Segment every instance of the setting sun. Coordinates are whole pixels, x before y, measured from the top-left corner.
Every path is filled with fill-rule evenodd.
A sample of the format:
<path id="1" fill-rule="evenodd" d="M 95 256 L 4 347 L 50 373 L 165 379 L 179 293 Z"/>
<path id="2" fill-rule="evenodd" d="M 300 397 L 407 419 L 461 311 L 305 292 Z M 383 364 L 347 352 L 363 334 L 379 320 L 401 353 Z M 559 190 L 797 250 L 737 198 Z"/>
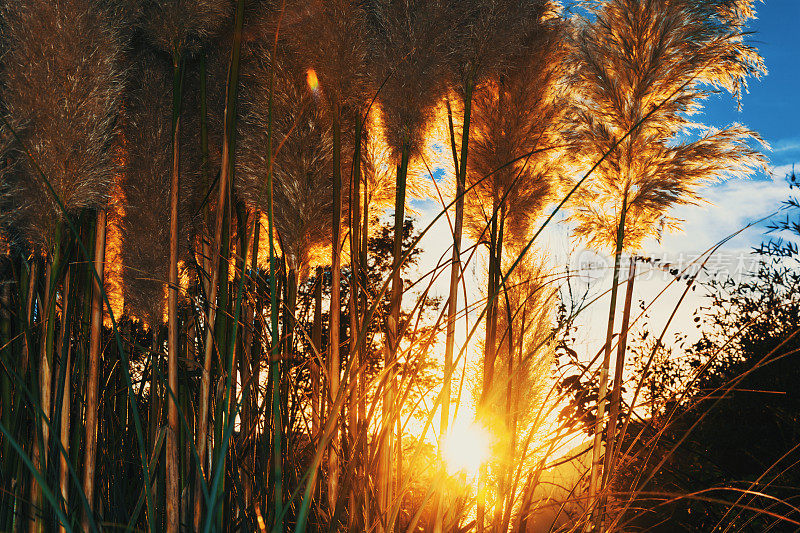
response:
<path id="1" fill-rule="evenodd" d="M 476 476 L 482 464 L 486 462 L 489 455 L 490 445 L 490 436 L 484 428 L 474 423 L 468 423 L 455 426 L 446 438 L 444 445 L 444 456 L 449 474 L 464 473 L 470 476 Z"/>

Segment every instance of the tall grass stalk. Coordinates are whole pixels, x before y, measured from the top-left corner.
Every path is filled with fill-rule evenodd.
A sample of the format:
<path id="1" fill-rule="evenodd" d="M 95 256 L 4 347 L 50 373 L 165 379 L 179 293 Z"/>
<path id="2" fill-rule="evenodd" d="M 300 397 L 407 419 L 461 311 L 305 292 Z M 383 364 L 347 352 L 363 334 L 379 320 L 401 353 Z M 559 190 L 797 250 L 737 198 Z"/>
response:
<path id="1" fill-rule="evenodd" d="M 59 285 L 60 276 L 63 259 L 62 224 L 57 224 L 52 240 L 54 246 L 45 258 L 45 269 L 44 292 L 38 303 L 41 323 L 40 351 L 38 369 L 38 385 L 40 406 L 44 415 L 39 424 L 41 433 L 37 436 L 39 440 L 33 449 L 33 462 L 40 470 L 44 478 L 47 473 L 50 460 L 50 431 L 52 416 L 54 348 L 56 328 L 56 290 Z M 41 508 L 40 486 L 32 485 L 31 494 L 31 505 L 33 509 Z M 39 531 L 46 517 L 42 516 L 39 520 L 32 518 L 30 531 Z"/>
<path id="2" fill-rule="evenodd" d="M 178 293 L 180 289 L 178 278 L 178 249 L 179 229 L 178 214 L 180 179 L 180 152 L 181 113 L 183 85 L 184 60 L 179 53 L 173 57 L 172 141 L 172 168 L 170 185 L 169 216 L 169 261 L 167 298 L 168 320 L 167 344 L 168 356 L 168 390 L 175 400 L 168 400 L 168 424 L 169 428 L 166 445 L 166 482 L 167 486 L 166 503 L 166 533 L 176 533 L 179 529 L 180 487 L 177 440 L 179 433 L 178 410 L 178 320 Z"/>
<path id="3" fill-rule="evenodd" d="M 269 276 L 270 314 L 270 326 L 271 338 L 269 356 L 269 371 L 271 387 L 270 403 L 271 423 L 271 463 L 268 477 L 273 496 L 272 513 L 275 529 L 280 532 L 283 528 L 284 502 L 283 498 L 282 429 L 280 398 L 280 386 L 282 382 L 282 363 L 279 358 L 280 354 L 279 311 L 278 303 L 277 266 L 278 261 L 275 244 L 273 163 L 274 159 L 272 138 L 273 132 L 273 110 L 275 79 L 275 68 L 273 63 L 270 68 L 269 93 L 268 97 L 267 156 L 267 173 L 265 185 L 268 224 Z M 277 47 L 277 36 L 276 34 L 273 58 Z"/>
<path id="4" fill-rule="evenodd" d="M 461 242 L 463 229 L 464 211 L 464 198 L 466 183 L 467 162 L 473 86 L 472 81 L 468 79 L 464 96 L 464 114 L 461 137 L 462 141 L 460 157 L 457 156 L 454 136 L 452 130 L 452 113 L 448 105 L 448 116 L 451 135 L 452 154 L 456 165 L 456 193 L 455 216 L 453 231 L 453 248 L 449 290 L 447 303 L 448 307 L 446 329 L 446 339 L 443 370 L 444 378 L 440 425 L 440 438 L 445 438 L 448 434 L 450 415 L 451 387 L 451 381 L 453 373 L 453 355 L 455 340 L 456 317 L 458 305 L 458 288 L 461 277 Z M 437 507 L 437 516 L 435 526 L 435 532 L 440 533 L 442 529 L 443 514 L 442 505 L 443 495 L 440 495 Z"/>
<path id="5" fill-rule="evenodd" d="M 75 289 L 73 279 L 76 270 L 73 264 L 69 264 L 65 278 L 62 299 L 62 311 L 61 322 L 57 346 L 60 364 L 59 379 L 59 389 L 56 396 L 61 399 L 57 404 L 56 412 L 60 411 L 59 435 L 61 448 L 66 452 L 59 454 L 59 486 L 62 498 L 65 505 L 65 512 L 69 501 L 69 483 L 70 435 L 72 382 L 72 344 L 69 337 L 72 333 L 72 326 L 74 307 L 74 293 Z M 67 528 L 61 524 L 58 530 L 63 533 Z"/>
<path id="6" fill-rule="evenodd" d="M 328 365 L 329 393 L 331 397 L 337 397 L 339 389 L 341 376 L 340 343 L 341 281 L 341 251 L 342 239 L 341 232 L 342 210 L 342 180 L 341 169 L 342 163 L 341 122 L 341 109 L 334 102 L 332 112 L 332 124 L 333 148 L 332 155 L 333 173 L 332 255 L 331 260 L 331 289 L 329 319 Z M 338 500 L 339 486 L 339 466 L 341 447 L 339 429 L 334 430 L 328 457 L 328 470 L 327 474 L 329 511 L 332 517 Z M 337 421 L 340 417 L 340 412 L 331 411 L 327 415 Z M 335 528 L 334 523 L 328 527 Z"/>
<path id="7" fill-rule="evenodd" d="M 86 412 L 83 492 L 90 505 L 84 514 L 82 521 L 83 530 L 89 530 L 90 516 L 94 511 L 95 466 L 97 450 L 97 418 L 99 409 L 98 396 L 100 365 L 103 304 L 102 298 L 105 261 L 106 237 L 106 212 L 98 209 L 95 224 L 95 233 L 93 267 L 98 276 L 93 281 L 91 312 L 90 342 L 88 355 L 89 359 L 86 400 L 85 407 Z"/>
<path id="8" fill-rule="evenodd" d="M 198 411 L 197 452 L 199 460 L 197 467 L 195 481 L 193 523 L 195 530 L 199 530 L 202 513 L 201 488 L 205 483 L 204 468 L 206 458 L 208 439 L 208 417 L 211 381 L 211 368 L 214 349 L 214 333 L 218 309 L 223 300 L 217 301 L 219 285 L 227 286 L 227 276 L 220 278 L 220 257 L 225 225 L 225 213 L 230 211 L 230 183 L 233 164 L 231 159 L 235 122 L 244 11 L 244 0 L 237 0 L 236 12 L 229 71 L 226 87 L 226 96 L 223 119 L 224 131 L 222 143 L 222 149 L 213 243 L 210 252 L 211 281 L 209 287 L 203 366 Z M 210 513 L 214 506 L 207 502 L 207 512 Z M 223 457 L 226 449 L 222 447 L 218 453 Z"/>
<path id="9" fill-rule="evenodd" d="M 624 371 L 630 316 L 636 270 L 636 258 L 631 256 L 626 288 L 626 293 L 621 327 L 617 344 L 617 352 L 615 362 L 615 372 L 610 406 L 609 419 L 607 427 L 604 461 L 602 473 L 603 477 L 600 487 L 607 487 L 613 478 L 616 461 L 617 449 L 616 430 L 621 406 Z M 607 495 L 603 494 L 598 515 L 602 515 L 605 511 L 605 503 Z M 596 527 L 603 528 L 603 517 L 599 516 L 595 523 Z"/>
<path id="10" fill-rule="evenodd" d="M 122 357 L 124 374 L 129 401 L 133 407 L 131 411 L 137 442 L 137 449 L 144 473 L 145 492 L 149 494 L 149 470 L 147 462 L 141 422 L 134 398 L 130 372 L 130 363 L 122 344 L 113 311 L 106 292 L 102 284 L 102 269 L 99 274 L 92 260 L 92 256 L 80 238 L 81 234 L 60 197 L 35 157 L 16 130 L 5 117 L 0 117 L 3 126 L 20 146 L 28 162 L 33 170 L 35 179 L 40 182 L 49 198 L 55 203 L 65 225 L 76 239 L 83 259 L 89 266 L 90 279 L 99 287 L 103 303 L 109 312 L 113 334 L 118 351 Z M 32 466 L 31 462 L 20 447 L 5 428 L 0 427 L 18 454 L 23 464 L 28 468 L 63 524 L 68 523 L 44 480 Z M 32 305 L 35 298 L 34 283 L 36 276 L 31 274 L 28 285 L 25 327 L 26 333 L 30 333 Z M 85 509 L 90 510 L 91 506 L 83 491 L 80 495 Z M 97 526 L 93 516 L 88 512 L 90 529 L 95 532 Z M 23 390 L 27 395 L 32 404 L 37 405 L 29 391 L 23 386 Z M 31 342 L 25 342 L 24 354 L 29 354 Z M 147 497 L 148 510 L 152 510 L 152 501 Z M 153 524 L 149 521 L 148 526 L 153 530 Z M 76 486 L 80 485 L 76 480 Z"/>

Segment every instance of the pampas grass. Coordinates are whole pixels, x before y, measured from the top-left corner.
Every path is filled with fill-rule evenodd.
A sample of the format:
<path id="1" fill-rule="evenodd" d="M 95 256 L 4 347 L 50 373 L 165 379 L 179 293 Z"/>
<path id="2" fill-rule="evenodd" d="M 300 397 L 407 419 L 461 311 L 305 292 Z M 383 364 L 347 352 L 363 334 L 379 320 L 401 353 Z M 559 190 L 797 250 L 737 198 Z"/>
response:
<path id="1" fill-rule="evenodd" d="M 397 174 L 395 200 L 394 259 L 391 292 L 392 305 L 387 322 L 387 343 L 385 361 L 387 366 L 394 362 L 400 337 L 400 311 L 403 288 L 400 276 L 402 232 L 404 217 L 406 183 L 410 159 L 421 151 L 424 129 L 430 120 L 438 100 L 445 88 L 442 72 L 447 32 L 443 32 L 444 14 L 440 2 L 378 1 L 367 6 L 372 29 L 376 84 L 382 84 L 378 94 L 385 139 L 391 151 L 391 160 L 397 164 Z M 379 482 L 380 506 L 387 508 L 392 499 L 390 449 L 392 449 L 390 432 L 386 432 L 385 440 L 381 448 Z M 394 422 L 394 390 L 391 384 L 384 400 L 384 423 L 390 428 Z"/>
<path id="2" fill-rule="evenodd" d="M 3 154 L 9 164 L 3 166 L 3 218 L 27 241 L 47 253 L 53 244 L 56 226 L 64 215 L 42 179 L 43 174 L 69 215 L 84 209 L 103 208 L 106 204 L 116 170 L 118 155 L 113 152 L 117 144 L 118 116 L 124 84 L 122 54 L 119 31 L 105 17 L 104 12 L 97 3 L 78 0 L 55 2 L 24 0 L 3 5 L 5 47 L 2 81 L 4 115 Z"/>
<path id="3" fill-rule="evenodd" d="M 481 406 L 488 407 L 491 396 L 497 393 L 494 377 L 498 354 L 503 347 L 502 337 L 513 338 L 513 331 L 502 332 L 500 318 L 508 302 L 508 289 L 501 281 L 503 274 L 502 257 L 507 254 L 504 248 L 527 242 L 543 208 L 549 202 L 554 188 L 553 183 L 563 170 L 556 153 L 563 121 L 564 98 L 561 76 L 556 66 L 563 55 L 559 25 L 548 26 L 542 24 L 523 50 L 517 52 L 518 65 L 477 90 L 473 100 L 473 142 L 465 180 L 470 189 L 466 196 L 466 226 L 471 238 L 488 246 L 489 265 L 487 279 L 489 305 L 486 315 L 486 339 L 484 344 Z M 504 508 L 503 502 L 496 503 L 494 523 L 506 522 L 514 501 L 507 501 Z M 509 472 L 508 468 L 499 468 L 498 475 L 501 481 L 498 493 L 506 494 Z"/>
<path id="4" fill-rule="evenodd" d="M 456 317 L 458 306 L 458 284 L 461 274 L 461 240 L 463 231 L 467 174 L 475 175 L 469 160 L 473 105 L 476 91 L 486 91 L 484 85 L 495 77 L 503 77 L 518 59 L 530 36 L 538 31 L 543 20 L 555 7 L 546 2 L 489 1 L 446 2 L 453 27 L 446 62 L 452 91 L 460 101 L 463 119 L 461 131 L 457 134 L 454 127 L 450 100 L 448 95 L 447 104 L 451 149 L 455 170 L 456 184 L 455 219 L 453 231 L 453 244 L 444 363 L 445 384 L 443 394 L 440 430 L 442 435 L 447 435 L 450 415 L 450 377 L 453 371 L 452 366 Z M 437 516 L 436 531 L 442 531 L 442 519 L 440 511 Z M 456 146 L 456 135 L 460 138 L 460 151 Z M 521 131 L 509 130 L 524 135 Z"/>
<path id="5" fill-rule="evenodd" d="M 262 46 L 258 51 L 243 75 L 247 113 L 241 119 L 237 159 L 236 190 L 239 197 L 254 209 L 264 210 L 266 198 L 264 187 L 266 175 L 270 170 L 270 164 L 274 165 L 274 186 L 273 191 L 277 233 L 290 269 L 298 272 L 302 281 L 306 278 L 313 257 L 320 253 L 320 248 L 329 250 L 331 235 L 331 217 L 333 209 L 332 188 L 330 177 L 331 153 L 330 126 L 320 102 L 314 99 L 306 85 L 304 72 L 288 63 L 276 64 L 276 79 L 273 104 L 276 117 L 273 128 L 277 146 L 273 164 L 265 149 L 267 138 L 269 83 L 272 66 L 269 50 Z"/>
<path id="6" fill-rule="evenodd" d="M 746 78 L 764 73 L 763 61 L 754 49 L 744 44 L 740 31 L 751 15 L 752 2 L 735 0 L 710 3 L 687 0 L 677 2 L 625 0 L 612 0 L 594 9 L 595 21 L 584 23 L 575 40 L 573 56 L 576 67 L 573 84 L 581 93 L 566 137 L 576 157 L 576 163 L 586 168 L 602 154 L 607 154 L 596 169 L 597 178 L 578 190 L 573 199 L 575 234 L 596 248 L 615 248 L 615 265 L 606 345 L 600 380 L 599 416 L 596 429 L 590 498 L 590 507 L 600 479 L 601 422 L 604 412 L 621 252 L 637 249 L 648 235 L 658 237 L 663 229 L 678 226 L 667 212 L 672 206 L 697 202 L 698 186 L 723 177 L 748 175 L 765 162 L 759 152 L 748 145 L 751 140 L 760 141 L 757 135 L 735 124 L 719 132 L 711 131 L 697 141 L 682 141 L 679 136 L 696 126 L 688 118 L 699 111 L 708 87 L 726 89 L 738 97 L 746 86 Z M 602 510 L 597 510 L 595 525 L 602 522 Z M 716 136 L 720 143 L 706 144 L 707 140 Z"/>
<path id="7" fill-rule="evenodd" d="M 503 204 L 507 236 L 512 243 L 524 242 L 530 235 L 544 206 L 548 204 L 556 188 L 555 182 L 565 171 L 558 154 L 561 131 L 564 126 L 566 96 L 559 64 L 564 55 L 559 26 L 542 27 L 525 52 L 517 54 L 518 65 L 494 81 L 488 83 L 475 94 L 473 106 L 471 150 L 466 183 L 471 189 L 466 195 L 466 226 L 470 237 L 477 241 L 485 241 L 487 230 Z"/>
<path id="8" fill-rule="evenodd" d="M 360 176 L 360 149 L 362 118 L 366 98 L 368 40 L 364 13 L 358 2 L 333 0 L 333 1 L 306 3 L 307 14 L 292 34 L 298 41 L 298 48 L 308 69 L 316 75 L 320 85 L 316 89 L 328 103 L 332 133 L 332 172 L 333 211 L 331 215 L 332 241 L 331 253 L 332 277 L 330 316 L 329 375 L 331 396 L 338 395 L 340 379 L 340 324 L 342 221 L 350 218 L 353 240 L 357 240 L 358 230 L 350 217 L 343 217 L 343 193 L 353 191 L 358 201 L 358 183 L 346 188 L 343 183 L 351 183 Z M 335 509 L 338 496 L 340 443 L 335 431 L 328 459 L 328 490 L 329 508 Z M 354 131 L 353 157 L 343 157 L 347 143 L 341 134 L 349 130 Z M 348 159 L 352 162 L 352 167 L 346 163 Z M 350 175 L 346 181 L 341 178 Z M 354 259 L 351 264 L 358 265 Z"/>
<path id="9" fill-rule="evenodd" d="M 128 0 L 138 2 L 140 15 L 137 23 L 145 37 L 154 46 L 177 57 L 185 53 L 194 54 L 203 46 L 204 42 L 220 31 L 224 23 L 229 21 L 233 11 L 233 2 L 229 0 Z"/>
<path id="10" fill-rule="evenodd" d="M 163 147 L 171 142 L 172 98 L 172 80 L 170 64 L 151 54 L 141 54 L 131 71 L 131 88 L 126 95 L 123 131 L 125 142 L 125 173 L 120 185 L 124 201 L 122 256 L 124 299 L 127 312 L 154 327 L 163 322 L 166 310 L 166 289 L 168 281 L 169 245 L 169 182 L 172 169 L 172 155 Z M 181 203 L 179 236 L 180 256 L 188 263 L 192 240 L 193 221 L 200 191 L 198 185 L 198 164 L 189 160 L 184 167 L 179 198 Z M 195 111 L 188 104 L 183 114 L 187 117 Z"/>
<path id="11" fill-rule="evenodd" d="M 655 471 L 635 472 L 631 498 L 604 490 L 597 459 L 589 466 L 585 446 L 570 454 L 579 432 L 603 427 L 610 341 L 598 351 L 599 367 L 571 350 L 570 327 L 588 303 L 567 307 L 573 273 L 550 264 L 551 251 L 535 242 L 546 225 L 564 219 L 582 240 L 623 254 L 674 223 L 672 207 L 702 202 L 702 185 L 727 176 L 747 176 L 762 162 L 755 135 L 737 124 L 717 131 L 693 124 L 707 89 L 725 89 L 739 98 L 764 65 L 743 36 L 752 1 L 610 0 L 592 2 L 593 18 L 565 18 L 556 2 L 504 0 L 237 1 L 221 0 L 105 0 L 98 2 L 2 3 L 0 220 L 8 263 L 0 289 L 0 479 L 0 529 L 168 530 L 525 531 L 537 526 L 547 507 L 556 505 L 554 529 L 625 528 Z M 467 475 L 443 446 L 463 424 L 486 430 L 487 449 Z M 618 484 L 638 454 L 657 453 L 661 428 L 652 427 L 620 451 Z M 562 462 L 579 471 L 562 494 L 551 490 Z M 427 226 L 414 228 L 415 207 L 427 216 L 436 198 L 442 204 Z M 455 207 L 453 235 L 430 239 Z M 581 375 L 562 374 L 555 357 L 571 359 Z M 633 430 L 670 420 L 656 409 Z M 619 401 L 623 420 L 644 413 Z M 571 199 L 571 217 L 556 218 Z M 668 455 L 641 463 L 663 465 Z M 464 230 L 472 245 L 461 250 Z"/>
<path id="12" fill-rule="evenodd" d="M 73 0 L 62 2 L 18 2 L 4 5 L 1 14 L 5 25 L 6 49 L 3 59 L 3 116 L 2 133 L 4 158 L 12 164 L 4 166 L 2 176 L 5 223 L 14 225 L 17 233 L 47 257 L 43 305 L 46 318 L 42 323 L 38 389 L 42 408 L 41 439 L 33 451 L 33 465 L 45 474 L 49 462 L 53 353 L 56 326 L 55 301 L 57 288 L 63 275 L 62 263 L 68 251 L 62 247 L 62 229 L 65 218 L 83 209 L 105 210 L 118 156 L 117 120 L 123 87 L 121 40 L 118 28 L 109 21 L 100 4 Z M 87 443 L 86 485 L 91 499 L 94 442 Z M 41 488 L 31 484 L 32 509 L 41 503 Z M 85 409 L 93 416 L 98 407 L 90 402 Z M 94 362 L 99 354 L 95 347 L 90 356 Z M 42 526 L 32 519 L 31 530 Z"/>
<path id="13" fill-rule="evenodd" d="M 635 250 L 645 238 L 678 224 L 666 212 L 675 205 L 697 203 L 699 187 L 720 178 L 748 176 L 765 161 L 750 142 L 761 142 L 758 135 L 737 124 L 718 131 L 707 129 L 698 141 L 683 142 L 677 137 L 701 126 L 693 123 L 691 117 L 699 112 L 709 88 L 724 88 L 738 98 L 746 87 L 747 78 L 765 73 L 763 61 L 753 48 L 743 43 L 740 30 L 752 12 L 752 2 L 728 1 L 710 3 L 688 0 L 677 2 L 622 0 L 605 3 L 596 12 L 597 20 L 583 25 L 574 47 L 573 60 L 577 68 L 572 85 L 582 92 L 579 107 L 575 110 L 567 138 L 581 165 L 598 159 L 626 130 L 633 133 L 605 159 L 596 172 L 599 177 L 580 189 L 572 201 L 576 235 L 595 247 L 614 247 L 623 198 L 627 198 L 625 249 Z"/>

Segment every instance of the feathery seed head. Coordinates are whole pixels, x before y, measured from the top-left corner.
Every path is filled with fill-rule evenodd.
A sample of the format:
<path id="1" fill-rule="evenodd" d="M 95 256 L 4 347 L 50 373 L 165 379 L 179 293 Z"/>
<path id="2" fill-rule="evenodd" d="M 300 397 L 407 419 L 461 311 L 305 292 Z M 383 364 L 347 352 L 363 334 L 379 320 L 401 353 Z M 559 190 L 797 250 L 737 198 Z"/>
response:
<path id="1" fill-rule="evenodd" d="M 378 97 L 385 128 L 385 138 L 390 147 L 393 160 L 398 163 L 404 147 L 409 150 L 412 156 L 418 154 L 422 146 L 425 130 L 434 113 L 436 105 L 446 89 L 443 70 L 450 19 L 439 0 L 372 0 L 368 5 L 369 19 L 372 25 L 372 38 L 374 81 L 376 87 L 381 87 Z"/>
<path id="2" fill-rule="evenodd" d="M 565 53 L 561 38 L 561 27 L 553 26 L 547 30 L 543 28 L 518 57 L 518 66 L 481 87 L 474 95 L 467 185 L 472 187 L 465 197 L 466 228 L 477 241 L 483 239 L 494 210 L 501 210 L 509 242 L 526 242 L 533 224 L 551 197 L 554 182 L 563 170 L 562 161 L 559 157 L 566 99 L 561 70 Z"/>
<path id="3" fill-rule="evenodd" d="M 286 26 L 287 38 L 297 52 L 300 66 L 314 71 L 319 80 L 319 88 L 331 106 L 358 109 L 364 107 L 369 76 L 367 64 L 368 56 L 368 46 L 366 16 L 358 2 L 351 0 L 312 0 L 291 6 L 294 21 Z"/>
<path id="4" fill-rule="evenodd" d="M 268 152 L 269 100 L 270 79 L 274 68 L 275 79 L 272 105 L 273 121 L 272 165 L 273 179 L 273 204 L 275 228 L 290 268 L 298 270 L 301 280 L 305 277 L 311 258 L 319 248 L 330 245 L 333 198 L 330 168 L 332 158 L 329 125 L 317 99 L 312 98 L 306 79 L 307 74 L 290 56 L 273 64 L 270 50 L 264 45 L 257 53 L 260 59 L 252 61 L 244 68 L 242 97 L 246 111 L 240 117 L 236 151 L 236 179 L 234 184 L 238 197 L 254 208 L 266 211 L 266 180 L 271 166 Z"/>
<path id="5" fill-rule="evenodd" d="M 549 390 L 548 386 L 555 356 L 555 346 L 552 336 L 557 303 L 557 286 L 543 258 L 530 250 L 511 274 L 502 290 L 501 301 L 497 307 L 496 372 L 501 373 L 498 379 L 493 380 L 484 409 L 484 419 L 497 424 L 496 431 L 502 434 L 506 430 L 499 421 L 506 419 L 507 414 L 509 385 L 514 391 L 526 391 L 514 395 L 517 399 L 512 406 L 519 423 L 540 425 L 545 422 L 530 415 L 537 410 L 530 408 L 543 400 Z M 512 246 L 504 256 L 504 272 L 516 258 L 520 248 Z"/>
<path id="6" fill-rule="evenodd" d="M 231 0 L 141 0 L 141 27 L 146 38 L 159 49 L 176 57 L 185 53 L 194 53 L 199 49 L 203 41 L 213 36 L 218 32 L 225 21 L 229 20 L 232 13 L 233 4 Z"/>
<path id="7" fill-rule="evenodd" d="M 124 85 L 121 40 L 118 28 L 110 21 L 99 3 L 88 0 L 20 0 L 3 5 L 1 16 L 5 27 L 5 53 L 2 58 L 3 115 L 6 123 L 2 128 L 2 151 L 7 163 L 1 173 L 4 224 L 15 224 L 18 232 L 36 246 L 48 249 L 56 223 L 62 218 L 62 211 L 45 184 L 41 174 L 47 179 L 68 213 L 105 206 L 119 162 L 117 130 L 117 119 Z"/>
<path id="8" fill-rule="evenodd" d="M 605 159 L 572 198 L 577 236 L 595 246 L 612 246 L 616 243 L 617 224 L 626 203 L 625 248 L 636 249 L 645 237 L 658 235 L 663 228 L 676 228 L 678 221 L 668 215 L 670 206 L 699 202 L 698 188 L 704 183 L 725 177 L 750 175 L 765 159 L 752 145 L 761 142 L 757 135 L 736 124 L 721 131 L 709 131 L 694 141 L 684 141 L 679 137 L 701 128 L 688 118 L 699 111 L 709 89 L 726 89 L 738 98 L 746 88 L 747 77 L 764 74 L 763 59 L 741 38 L 744 25 L 753 14 L 751 0 L 608 0 L 597 4 L 594 22 L 584 21 L 573 43 L 572 62 L 577 65 L 571 80 L 578 93 L 567 137 L 576 165 L 586 170 L 608 153 Z"/>
<path id="9" fill-rule="evenodd" d="M 145 54 L 138 58 L 131 72 L 132 78 L 141 82 L 127 92 L 125 105 L 126 115 L 123 127 L 126 146 L 125 174 L 121 184 L 125 204 L 122 225 L 123 246 L 121 251 L 125 296 L 125 305 L 129 313 L 151 324 L 159 323 L 163 318 L 168 277 L 169 255 L 170 187 L 172 167 L 172 80 L 171 65 L 162 57 L 152 54 Z M 190 249 L 193 217 L 197 202 L 197 163 L 189 161 L 191 152 L 182 152 L 179 198 L 179 258 L 186 259 Z M 181 147 L 200 142 L 190 137 L 189 127 L 181 129 Z M 182 120 L 195 111 L 189 104 L 183 107 Z"/>
<path id="10" fill-rule="evenodd" d="M 549 0 L 445 0 L 444 4 L 453 22 L 452 36 L 448 41 L 447 65 L 455 90 L 463 94 L 468 85 L 475 87 L 515 66 L 519 55 L 525 50 L 527 41 L 538 32 L 543 24 L 559 12 L 558 5 Z"/>

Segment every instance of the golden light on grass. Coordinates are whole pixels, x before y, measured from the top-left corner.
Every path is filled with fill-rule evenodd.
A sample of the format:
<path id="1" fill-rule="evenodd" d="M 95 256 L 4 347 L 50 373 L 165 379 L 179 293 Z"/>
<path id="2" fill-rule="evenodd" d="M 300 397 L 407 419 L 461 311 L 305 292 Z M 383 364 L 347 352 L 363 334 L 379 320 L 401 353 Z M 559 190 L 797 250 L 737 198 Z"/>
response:
<path id="1" fill-rule="evenodd" d="M 457 422 L 445 438 L 443 454 L 447 469 L 450 474 L 456 474 L 463 473 L 470 477 L 476 477 L 482 465 L 488 460 L 491 446 L 491 437 L 486 429 L 473 422 L 461 423 Z"/>
<path id="2" fill-rule="evenodd" d="M 124 194 L 118 185 L 115 185 L 112 191 L 112 200 L 109 204 L 109 212 L 113 222 L 108 224 L 106 231 L 106 256 L 104 274 L 105 286 L 113 315 L 116 320 L 124 314 L 124 295 L 123 262 L 121 258 L 123 242 L 122 229 L 119 223 L 125 215 L 125 201 Z M 105 327 L 112 327 L 111 315 L 106 308 L 103 321 Z M 119 161 L 120 168 L 124 168 L 124 161 Z"/>
<path id="3" fill-rule="evenodd" d="M 316 93 L 319 89 L 319 85 L 318 78 L 316 72 L 313 68 L 308 68 L 306 75 L 307 79 L 307 83 L 312 92 Z"/>

